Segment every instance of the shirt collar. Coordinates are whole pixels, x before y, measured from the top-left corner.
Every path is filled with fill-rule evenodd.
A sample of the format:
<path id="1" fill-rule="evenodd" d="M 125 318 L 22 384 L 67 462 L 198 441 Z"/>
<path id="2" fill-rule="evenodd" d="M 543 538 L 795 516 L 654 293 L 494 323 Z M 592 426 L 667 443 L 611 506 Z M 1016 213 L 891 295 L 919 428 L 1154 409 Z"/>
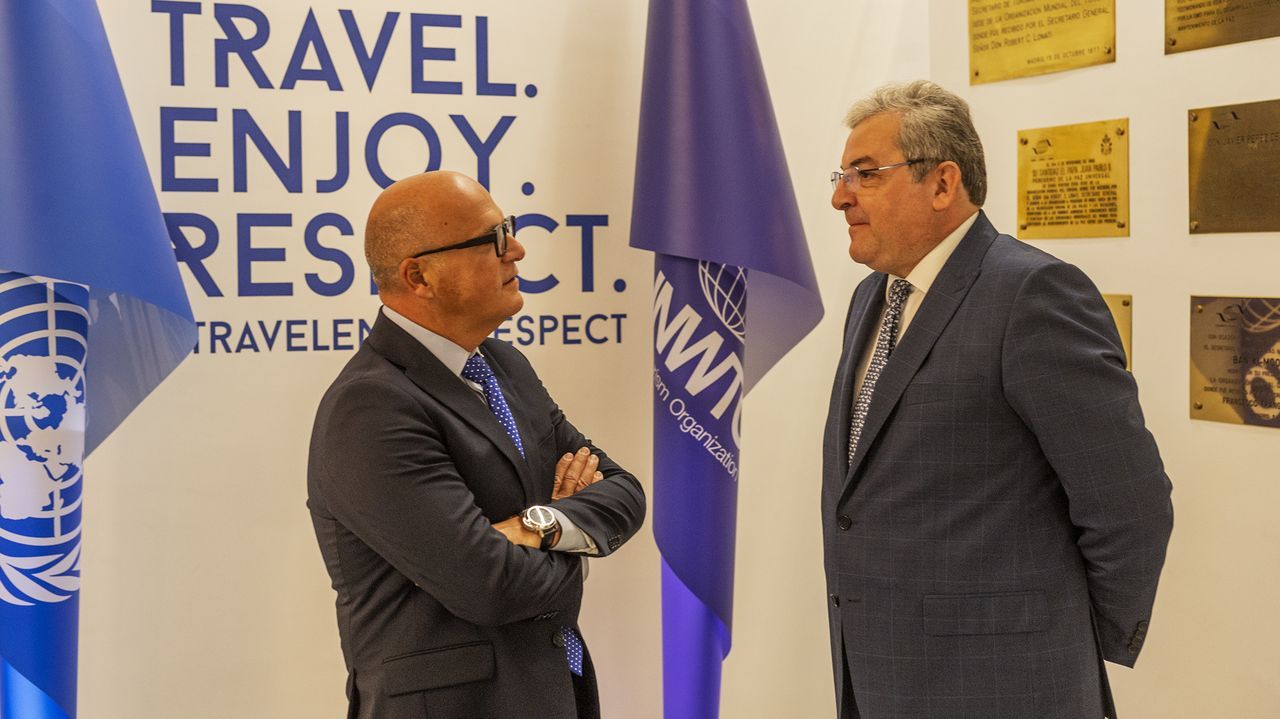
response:
<path id="1" fill-rule="evenodd" d="M 978 214 L 976 211 L 970 216 L 919 261 L 906 278 L 900 278 L 895 275 L 889 275 L 889 281 L 886 286 L 886 296 L 895 279 L 906 279 L 920 296 L 926 294 L 951 255 L 975 222 Z"/>
<path id="2" fill-rule="evenodd" d="M 400 327 L 421 344 L 456 376 L 461 377 L 463 368 L 472 353 L 461 347 L 445 337 L 439 335 L 407 318 L 394 310 L 384 305 L 381 309 L 385 316 Z"/>

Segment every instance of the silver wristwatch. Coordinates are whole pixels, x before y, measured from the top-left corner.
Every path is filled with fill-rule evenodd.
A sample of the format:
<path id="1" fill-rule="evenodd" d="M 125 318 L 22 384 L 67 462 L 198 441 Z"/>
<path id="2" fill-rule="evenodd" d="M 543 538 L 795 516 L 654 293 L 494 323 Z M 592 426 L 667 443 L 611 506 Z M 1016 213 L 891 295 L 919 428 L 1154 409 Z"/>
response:
<path id="1" fill-rule="evenodd" d="M 528 529 L 538 534 L 541 539 L 541 548 L 545 550 L 550 548 L 551 543 L 560 527 L 555 514 L 547 506 L 535 505 L 524 510 L 521 515 L 523 525 Z"/>

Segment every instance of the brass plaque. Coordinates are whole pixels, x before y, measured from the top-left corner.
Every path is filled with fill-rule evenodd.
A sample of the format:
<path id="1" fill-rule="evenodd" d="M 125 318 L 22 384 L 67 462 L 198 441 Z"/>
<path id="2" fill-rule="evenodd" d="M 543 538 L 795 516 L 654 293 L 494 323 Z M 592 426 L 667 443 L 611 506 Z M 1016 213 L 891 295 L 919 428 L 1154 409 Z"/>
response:
<path id="1" fill-rule="evenodd" d="M 1200 297 L 1191 297 L 1190 328 L 1190 414 L 1192 418 L 1239 424 L 1280 427 L 1280 298 Z"/>
<path id="2" fill-rule="evenodd" d="M 1018 132 L 1018 214 L 1019 236 L 1024 239 L 1043 239 L 1129 236 L 1129 123 L 1127 118 L 1107 121 L 1025 130 Z"/>
<path id="3" fill-rule="evenodd" d="M 1165 20 L 1166 32 L 1165 53 L 1169 54 L 1265 38 L 1280 36 L 1280 0 L 1165 0 Z"/>
<path id="4" fill-rule="evenodd" d="M 1189 110 L 1189 164 L 1188 168 L 1190 227 L 1192 233 L 1280 231 L 1280 99 L 1243 104 Z"/>
<path id="5" fill-rule="evenodd" d="M 1049 73 L 1107 63 L 1115 62 L 1115 0 L 969 0 L 970 66 L 970 81 L 973 85 Z"/>
<path id="6" fill-rule="evenodd" d="M 1104 294 L 1103 297 L 1113 317 L 1121 339 L 1126 361 L 1126 369 L 1132 371 L 1133 362 L 1132 337 L 1132 296 L 1125 294 Z"/>

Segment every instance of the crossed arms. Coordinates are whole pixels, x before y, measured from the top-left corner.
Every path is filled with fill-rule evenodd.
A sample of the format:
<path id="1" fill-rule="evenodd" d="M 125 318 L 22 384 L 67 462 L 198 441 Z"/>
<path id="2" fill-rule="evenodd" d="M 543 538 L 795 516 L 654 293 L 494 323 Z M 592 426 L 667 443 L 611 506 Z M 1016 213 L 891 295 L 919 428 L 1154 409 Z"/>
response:
<path id="1" fill-rule="evenodd" d="M 515 622 L 576 603 L 581 591 L 580 558 L 561 552 L 544 552 L 508 538 L 512 519 L 492 522 L 490 515 L 509 517 L 523 508 L 519 491 L 477 497 L 472 482 L 520 487 L 510 467 L 473 445 L 460 455 L 456 436 L 434 420 L 421 393 L 401 377 L 362 375 L 333 386 L 313 436 L 312 471 L 321 490 L 313 511 L 329 514 L 399 573 L 466 622 L 490 626 Z M 575 453 L 567 463 L 562 458 L 550 480 L 557 497 L 553 505 L 594 540 L 602 555 L 610 553 L 639 529 L 645 509 L 644 494 L 638 482 L 581 435 L 538 384 L 545 419 L 536 425 L 549 429 L 556 449 L 588 447 L 587 457 Z"/>

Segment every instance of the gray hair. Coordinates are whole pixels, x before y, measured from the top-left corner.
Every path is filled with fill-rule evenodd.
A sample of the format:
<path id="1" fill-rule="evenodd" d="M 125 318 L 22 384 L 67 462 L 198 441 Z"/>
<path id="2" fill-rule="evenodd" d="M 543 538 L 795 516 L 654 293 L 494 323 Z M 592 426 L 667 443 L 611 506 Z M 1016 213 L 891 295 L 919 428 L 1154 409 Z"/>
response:
<path id="1" fill-rule="evenodd" d="M 919 80 L 908 83 L 884 85 L 870 96 L 855 103 L 846 115 L 844 124 L 851 129 L 870 117 L 885 113 L 896 113 L 900 119 L 898 147 L 907 159 L 951 160 L 959 166 L 963 184 L 971 202 L 980 206 L 984 203 L 987 189 L 985 161 L 982 145 L 972 121 L 968 104 L 962 98 L 927 80 Z M 933 167 L 925 164 L 916 164 L 911 167 L 915 181 L 921 180 Z"/>

